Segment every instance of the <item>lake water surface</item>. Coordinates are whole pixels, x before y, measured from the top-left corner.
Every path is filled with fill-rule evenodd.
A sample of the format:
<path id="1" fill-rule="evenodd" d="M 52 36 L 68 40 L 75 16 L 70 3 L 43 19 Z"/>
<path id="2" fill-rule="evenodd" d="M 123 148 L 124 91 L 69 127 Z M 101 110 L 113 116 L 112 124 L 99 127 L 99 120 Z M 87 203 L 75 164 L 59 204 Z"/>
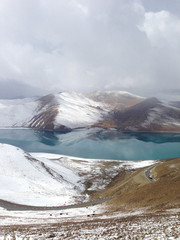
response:
<path id="1" fill-rule="evenodd" d="M 113 159 L 116 160 L 137 160 L 158 159 L 167 158 L 180 157 L 180 133 L 121 133 L 114 130 L 91 129 L 79 130 L 75 130 L 71 132 L 65 133 L 24 129 L 0 129 L 0 142 L 15 145 L 29 152 L 43 152 L 54 153 L 73 156 L 87 158 Z"/>

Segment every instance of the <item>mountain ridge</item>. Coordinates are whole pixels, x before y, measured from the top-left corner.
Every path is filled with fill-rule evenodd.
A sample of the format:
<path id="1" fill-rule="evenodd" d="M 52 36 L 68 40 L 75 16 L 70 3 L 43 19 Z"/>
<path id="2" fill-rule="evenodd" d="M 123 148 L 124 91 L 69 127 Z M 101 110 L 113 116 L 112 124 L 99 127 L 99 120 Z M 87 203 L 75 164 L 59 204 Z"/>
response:
<path id="1" fill-rule="evenodd" d="M 55 94 L 50 94 L 38 98 L 32 99 L 0 100 L 0 128 L 27 128 L 62 131 L 70 131 L 74 129 L 90 127 L 111 128 L 115 128 L 119 131 L 153 131 L 176 132 L 180 131 L 180 113 L 179 102 L 164 103 L 156 98 L 144 98 L 127 92 L 117 91 L 110 91 L 102 92 L 99 91 L 86 94 L 82 94 L 73 92 L 63 92 Z"/>

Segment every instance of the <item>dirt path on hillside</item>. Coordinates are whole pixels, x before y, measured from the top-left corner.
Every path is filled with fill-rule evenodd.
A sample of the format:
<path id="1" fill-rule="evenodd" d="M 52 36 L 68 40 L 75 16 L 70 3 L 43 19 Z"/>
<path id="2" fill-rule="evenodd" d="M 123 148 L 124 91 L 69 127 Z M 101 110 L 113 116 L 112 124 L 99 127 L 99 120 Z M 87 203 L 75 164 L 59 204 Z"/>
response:
<path id="1" fill-rule="evenodd" d="M 101 199 L 100 199 L 87 202 L 79 203 L 70 205 L 58 206 L 53 206 L 49 207 L 45 206 L 33 206 L 18 204 L 3 200 L 0 200 L 0 207 L 4 208 L 10 211 L 33 211 L 31 210 L 38 211 L 55 210 L 62 210 L 74 208 L 78 208 L 83 207 L 92 206 L 96 205 L 101 204 L 108 201 L 112 199 L 112 197 L 107 198 Z"/>

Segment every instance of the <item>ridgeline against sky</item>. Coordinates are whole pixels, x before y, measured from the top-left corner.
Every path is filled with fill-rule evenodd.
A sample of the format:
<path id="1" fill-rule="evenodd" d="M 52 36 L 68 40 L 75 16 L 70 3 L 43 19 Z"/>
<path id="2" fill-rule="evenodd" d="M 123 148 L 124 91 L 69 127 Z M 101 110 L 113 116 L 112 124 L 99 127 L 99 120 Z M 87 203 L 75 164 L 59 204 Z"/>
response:
<path id="1" fill-rule="evenodd" d="M 180 96 L 180 0 L 83 0 L 0 0 L 0 98 L 11 98 L 19 96 L 29 96 L 56 91 L 79 91 L 84 92 L 96 90 L 124 90 L 145 96 L 161 96 L 166 98 Z"/>

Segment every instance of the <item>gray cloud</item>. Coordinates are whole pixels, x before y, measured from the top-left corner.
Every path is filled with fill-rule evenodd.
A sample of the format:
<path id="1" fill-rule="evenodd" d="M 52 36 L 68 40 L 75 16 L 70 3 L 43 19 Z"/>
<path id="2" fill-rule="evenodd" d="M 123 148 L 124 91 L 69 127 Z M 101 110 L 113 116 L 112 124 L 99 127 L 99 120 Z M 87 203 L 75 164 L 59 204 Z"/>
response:
<path id="1" fill-rule="evenodd" d="M 159 1 L 155 0 L 142 0 L 144 6 L 146 10 L 147 11 L 156 12 L 160 12 L 158 11 L 164 10 L 172 12 L 174 14 L 180 15 L 180 7 L 179 0 L 157 0 Z"/>
<path id="2" fill-rule="evenodd" d="M 73 91 L 89 91 L 98 89 L 105 90 L 115 89 L 120 90 L 126 90 L 146 96 L 159 95 L 157 93 L 171 89 L 180 89 L 180 66 L 179 68 L 180 58 L 179 54 L 180 48 L 180 13 L 178 0 L 172 3 L 172 0 L 147 1 L 133 0 L 99 0 L 95 1 L 89 0 L 48 0 L 44 1 L 38 0 L 1 0 L 0 3 L 0 79 L 14 79 L 14 85 L 17 81 L 27 86 L 29 85 L 35 88 L 41 88 L 45 91 L 61 91 L 66 90 Z"/>
<path id="3" fill-rule="evenodd" d="M 2 79 L 0 81 L 0 95 L 1 99 L 6 99 L 23 98 L 28 97 L 43 96 L 41 95 L 46 94 L 49 93 L 41 89 L 37 88 L 25 83 L 14 80 L 9 80 L 11 79 L 6 80 Z"/>

